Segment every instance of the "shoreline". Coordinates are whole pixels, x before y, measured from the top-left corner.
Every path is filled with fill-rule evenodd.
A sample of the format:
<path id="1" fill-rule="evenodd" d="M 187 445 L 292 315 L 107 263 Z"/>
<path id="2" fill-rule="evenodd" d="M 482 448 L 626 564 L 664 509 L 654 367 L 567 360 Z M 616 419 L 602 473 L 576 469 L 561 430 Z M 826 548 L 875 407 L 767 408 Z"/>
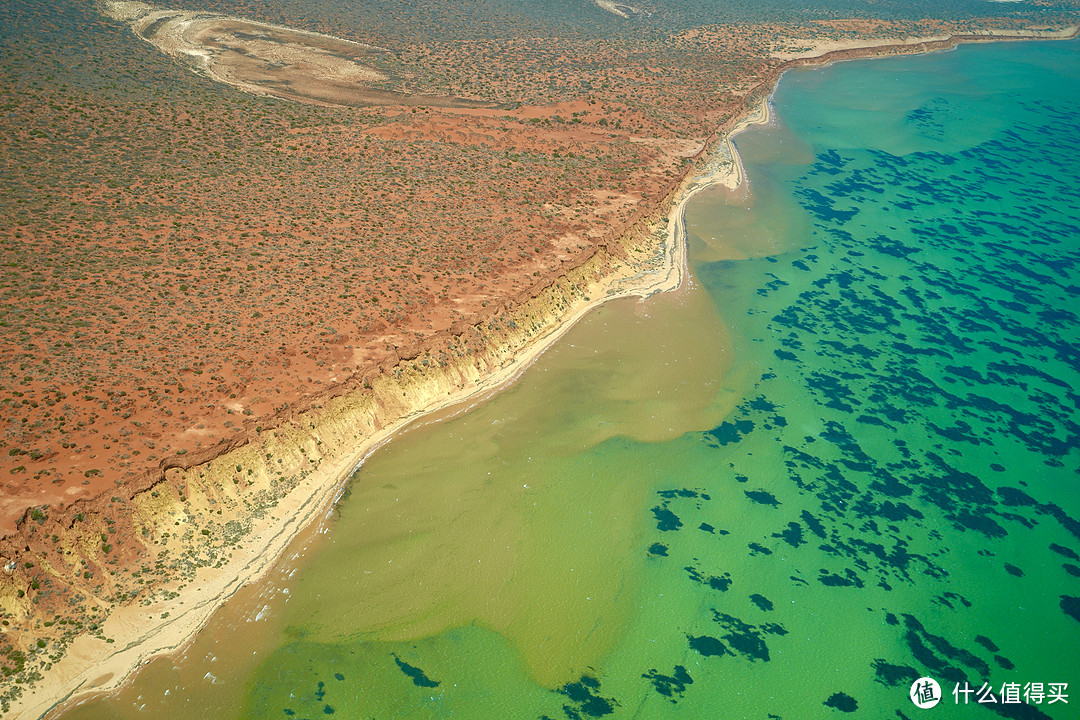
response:
<path id="1" fill-rule="evenodd" d="M 350 479 L 373 453 L 418 421 L 435 414 L 462 412 L 508 387 L 585 315 L 608 301 L 632 297 L 645 298 L 680 287 L 686 275 L 684 216 L 686 203 L 696 193 L 715 182 L 696 182 L 678 195 L 679 201 L 668 214 L 666 234 L 655 256 L 663 260 L 659 270 L 645 267 L 630 276 L 604 278 L 589 289 L 588 298 L 572 309 L 554 329 L 533 340 L 507 365 L 486 376 L 466 390 L 415 409 L 365 438 L 358 446 L 327 469 L 314 472 L 286 496 L 274 510 L 271 520 L 245 541 L 259 548 L 257 552 L 239 555 L 220 568 L 202 568 L 183 598 L 197 597 L 195 604 L 185 605 L 182 597 L 145 607 L 124 606 L 114 609 L 102 626 L 102 632 L 123 647 L 102 658 L 109 646 L 97 638 L 81 635 L 39 685 L 12 706 L 13 718 L 49 717 L 77 703 L 82 697 L 118 691 L 134 677 L 138 668 L 151 658 L 182 652 L 218 608 L 243 587 L 260 579 L 279 561 L 294 538 L 333 508 Z M 140 634 L 137 629 L 146 616 L 158 617 L 167 612 L 169 620 Z"/>
<path id="2" fill-rule="evenodd" d="M 331 510 L 350 478 L 376 450 L 422 418 L 482 401 L 512 384 L 529 366 L 589 312 L 610 300 L 635 296 L 644 299 L 656 293 L 677 289 L 687 277 L 685 211 L 689 201 L 700 191 L 718 184 L 734 190 L 747 180 L 733 137 L 753 125 L 771 121 L 770 100 L 784 72 L 792 67 L 822 66 L 849 59 L 866 59 L 898 54 L 918 54 L 949 49 L 962 43 L 1030 39 L 1071 39 L 1079 29 L 1073 27 L 1068 36 L 966 35 L 920 43 L 862 46 L 863 55 L 854 56 L 859 47 L 828 51 L 821 55 L 784 61 L 777 73 L 762 84 L 772 84 L 767 94 L 757 102 L 717 142 L 707 143 L 702 152 L 706 165 L 685 175 L 671 195 L 663 237 L 648 219 L 635 230 L 637 242 L 652 237 L 654 251 L 636 264 L 625 263 L 625 271 L 612 271 L 589 284 L 550 329 L 508 351 L 509 360 L 445 397 L 438 378 L 432 380 L 439 392 L 429 392 L 424 402 L 408 403 L 408 411 L 366 434 L 359 444 L 311 472 L 281 498 L 258 528 L 250 533 L 227 563 L 215 568 L 201 567 L 179 597 L 145 606 L 127 605 L 114 608 L 102 625 L 103 634 L 114 639 L 113 644 L 86 634 L 79 635 L 36 686 L 13 703 L 10 717 L 45 717 L 59 712 L 88 695 L 111 692 L 124 686 L 148 658 L 182 651 L 221 605 L 244 586 L 263 577 L 278 561 L 298 533 Z M 147 616 L 159 619 L 166 612 L 169 618 L 142 631 Z M 202 465 L 184 470 L 193 474 Z M 582 272 L 587 277 L 595 268 Z"/>
<path id="3" fill-rule="evenodd" d="M 781 73 L 772 89 L 758 104 L 751 113 L 737 123 L 733 129 L 724 136 L 723 145 L 731 159 L 732 166 L 726 175 L 716 183 L 723 185 L 731 192 L 737 189 L 748 179 L 739 153 L 734 143 L 735 136 L 756 125 L 768 125 L 772 119 L 772 99 L 783 73 Z"/>
<path id="4" fill-rule="evenodd" d="M 1067 40 L 1077 37 L 1080 26 L 1067 26 L 1056 30 L 1046 28 L 1021 30 L 989 28 L 981 31 L 927 36 L 882 37 L 863 42 L 856 40 L 837 40 L 789 39 L 790 43 L 807 42 L 808 48 L 801 51 L 773 51 L 770 56 L 785 62 L 799 64 L 826 65 L 830 62 L 818 63 L 813 61 L 826 60 L 829 56 L 850 53 L 863 53 L 857 59 L 880 57 L 892 54 L 921 53 L 932 51 L 939 45 L 952 47 L 964 43 L 1021 40 Z"/>

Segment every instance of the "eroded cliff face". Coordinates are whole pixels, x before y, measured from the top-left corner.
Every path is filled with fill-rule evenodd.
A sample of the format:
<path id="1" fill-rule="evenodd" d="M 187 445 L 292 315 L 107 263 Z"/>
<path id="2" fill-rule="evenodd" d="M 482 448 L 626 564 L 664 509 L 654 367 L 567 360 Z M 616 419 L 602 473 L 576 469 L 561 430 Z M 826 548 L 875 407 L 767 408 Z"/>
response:
<path id="1" fill-rule="evenodd" d="M 426 347 L 399 349 L 397 361 L 368 371 L 305 407 L 280 415 L 272 427 L 254 427 L 245 439 L 222 445 L 201 457 L 173 458 L 155 474 L 134 485 L 120 485 L 110 494 L 62 508 L 41 507 L 29 510 L 14 534 L 0 540 L 0 707 L 4 710 L 60 660 L 77 636 L 92 635 L 109 645 L 107 618 L 121 608 L 160 609 L 161 603 L 186 596 L 200 569 L 217 568 L 242 557 L 265 561 L 270 527 L 281 521 L 282 508 L 305 505 L 316 487 L 321 508 L 331 497 L 358 459 L 358 450 L 387 429 L 463 396 L 516 362 L 537 340 L 562 329 L 568 318 L 611 290 L 612 278 L 638 285 L 641 274 L 671 264 L 661 254 L 666 227 L 659 202 L 642 212 L 637 233 L 616 239 L 561 276 L 552 278 L 531 297 L 509 299 L 476 322 L 436 336 Z M 167 611 L 146 622 L 169 623 Z"/>

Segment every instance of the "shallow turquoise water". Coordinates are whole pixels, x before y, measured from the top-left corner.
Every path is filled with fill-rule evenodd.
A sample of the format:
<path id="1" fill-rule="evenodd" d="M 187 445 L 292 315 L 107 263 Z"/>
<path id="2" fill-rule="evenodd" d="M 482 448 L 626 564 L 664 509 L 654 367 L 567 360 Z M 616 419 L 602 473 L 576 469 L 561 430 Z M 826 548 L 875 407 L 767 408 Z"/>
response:
<path id="1" fill-rule="evenodd" d="M 634 406 L 592 391 L 625 356 L 605 355 L 600 326 L 627 309 L 604 309 L 576 338 L 594 333 L 598 361 L 554 353 L 505 393 L 465 417 L 413 431 L 370 460 L 313 556 L 272 581 L 287 588 L 255 649 L 258 659 L 231 677 L 231 699 L 201 704 L 227 717 L 274 718 L 808 718 L 850 713 L 867 717 L 1073 717 L 1076 703 L 1023 702 L 1025 683 L 1065 683 L 1080 694 L 1080 393 L 1080 43 L 971 46 L 932 56 L 851 63 L 786 74 L 775 96 L 778 124 L 739 136 L 754 198 L 703 195 L 689 211 L 695 276 L 729 327 L 737 360 L 715 378 L 716 393 L 736 408 L 712 429 L 674 428 L 671 440 L 637 439 L 631 427 L 611 436 L 597 430 Z M 204 687 L 176 687 L 169 701 L 136 684 L 143 710 L 128 696 L 81 708 L 79 718 L 103 712 L 184 716 Z M 956 683 L 1000 691 L 1005 683 L 1019 683 L 1020 703 L 954 705 Z M 920 711 L 908 699 L 909 685 L 920 676 L 936 677 L 946 695 L 937 710 Z M 710 261 L 712 246 L 745 247 L 752 241 L 788 251 L 755 259 Z M 761 215 L 743 237 L 722 237 L 724 216 Z M 573 406 L 544 400 L 574 396 Z"/>

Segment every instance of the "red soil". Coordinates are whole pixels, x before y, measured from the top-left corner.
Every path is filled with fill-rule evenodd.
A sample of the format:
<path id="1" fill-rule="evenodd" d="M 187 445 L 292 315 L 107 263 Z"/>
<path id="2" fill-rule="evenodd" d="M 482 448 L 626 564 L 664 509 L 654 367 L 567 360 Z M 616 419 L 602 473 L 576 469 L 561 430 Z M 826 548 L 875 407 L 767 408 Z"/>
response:
<path id="1" fill-rule="evenodd" d="M 50 220 L 6 228 L 3 277 L 0 396 L 2 405 L 0 533 L 9 533 L 26 508 L 91 497 L 173 463 L 185 464 L 206 456 L 272 415 L 404 353 L 416 353 L 426 338 L 541 283 L 642 211 L 644 195 L 659 197 L 699 142 L 677 140 L 632 144 L 627 133 L 598 126 L 600 107 L 580 102 L 511 112 L 474 110 L 388 111 L 360 126 L 291 127 L 273 122 L 263 162 L 286 172 L 258 175 L 247 162 L 244 174 L 184 176 L 185 155 L 172 159 L 174 173 L 148 173 L 135 183 L 112 187 L 100 181 L 62 189 L 41 212 Z M 87 207 L 110 209 L 108 220 L 79 221 Z M 183 144 L 183 135 L 157 147 Z M 34 143 L 29 129 L 17 141 Z"/>
<path id="2" fill-rule="evenodd" d="M 317 107 L 248 96 L 190 75 L 163 58 L 133 52 L 120 27 L 111 34 L 113 71 L 157 77 L 138 91 L 85 90 L 74 68 L 67 81 L 23 82 L 15 96 L 3 93 L 0 144 L 0 319 L 0 536 L 9 534 L 29 507 L 69 503 L 218 453 L 255 426 L 377 367 L 420 352 L 431 335 L 490 313 L 507 298 L 528 294 L 651 211 L 689 168 L 687 160 L 773 82 L 780 64 L 767 54 L 783 27 L 708 26 L 650 40 L 640 47 L 567 38 L 505 39 L 470 45 L 406 44 L 395 56 L 409 71 L 407 92 L 479 98 L 517 109 L 394 107 L 364 110 Z M 898 31 L 894 24 L 836 21 L 832 32 Z M 12 84 L 31 71 L 10 66 Z M 785 28 L 790 37 L 806 37 L 807 28 Z"/>

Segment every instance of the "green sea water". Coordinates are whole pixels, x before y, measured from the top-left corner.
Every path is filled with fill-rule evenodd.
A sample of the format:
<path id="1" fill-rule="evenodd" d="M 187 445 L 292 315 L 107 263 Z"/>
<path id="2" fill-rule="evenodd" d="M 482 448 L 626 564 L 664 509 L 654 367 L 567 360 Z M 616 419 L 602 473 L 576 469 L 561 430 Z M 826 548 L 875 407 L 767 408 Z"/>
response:
<path id="1" fill-rule="evenodd" d="M 156 659 L 124 693 L 82 704 L 65 718 L 380 718 L 664 718 L 969 717 L 1074 718 L 1080 694 L 1080 221 L 1080 42 L 976 45 L 929 56 L 848 63 L 786 74 L 774 98 L 776 121 L 737 137 L 750 182 L 739 192 L 708 191 L 688 208 L 692 283 L 676 295 L 610 304 L 586 319 L 505 392 L 457 417 L 412 429 L 368 459 L 328 521 L 299 540 L 271 575 L 224 606 L 182 658 Z M 920 711 L 907 697 L 914 679 L 935 677 L 944 696 L 938 708 Z M 1051 683 L 1067 683 L 1068 703 L 1052 702 Z"/>

